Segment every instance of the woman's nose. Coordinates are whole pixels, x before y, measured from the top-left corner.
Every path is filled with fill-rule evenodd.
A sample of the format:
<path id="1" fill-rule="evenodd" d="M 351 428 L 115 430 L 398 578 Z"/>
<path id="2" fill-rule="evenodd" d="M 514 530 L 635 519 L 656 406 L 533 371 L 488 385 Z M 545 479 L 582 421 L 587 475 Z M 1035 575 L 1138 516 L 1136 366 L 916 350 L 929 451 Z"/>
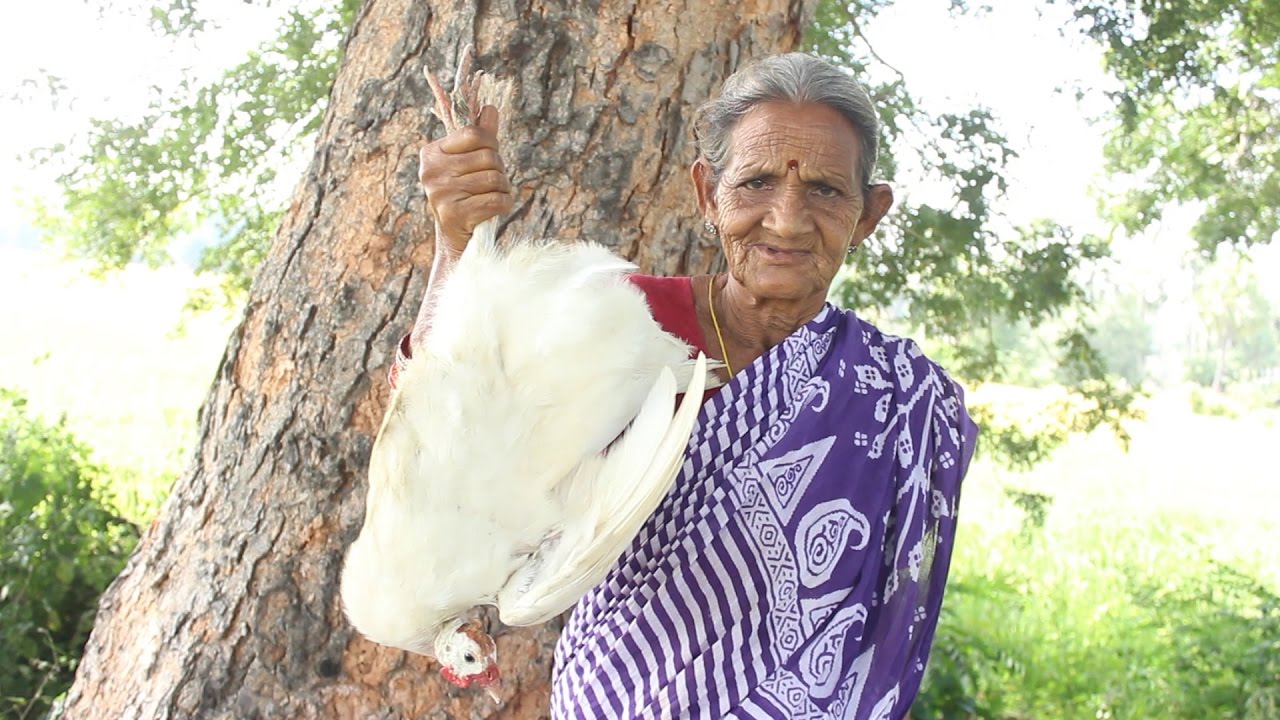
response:
<path id="1" fill-rule="evenodd" d="M 765 218 L 764 227 L 780 237 L 787 238 L 800 236 L 812 231 L 815 226 L 812 215 L 807 204 L 803 187 L 797 188 L 788 187 L 780 190 L 772 200 L 771 206 Z"/>

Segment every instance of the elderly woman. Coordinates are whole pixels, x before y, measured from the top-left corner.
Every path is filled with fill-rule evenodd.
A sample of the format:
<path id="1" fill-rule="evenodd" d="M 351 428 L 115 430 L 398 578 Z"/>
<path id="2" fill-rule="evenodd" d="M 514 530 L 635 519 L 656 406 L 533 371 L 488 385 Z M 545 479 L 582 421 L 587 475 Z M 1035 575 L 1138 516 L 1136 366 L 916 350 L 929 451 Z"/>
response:
<path id="1" fill-rule="evenodd" d="M 877 153 L 877 116 L 863 88 L 835 67 L 806 54 L 771 57 L 737 72 L 699 112 L 695 127 L 698 155 L 690 173 L 706 231 L 722 241 L 729 272 L 689 278 L 633 277 L 663 328 L 724 364 L 725 385 L 707 399 L 675 488 L 604 583 L 581 599 L 557 647 L 552 704 L 554 717 L 903 718 L 918 690 L 939 612 L 953 540 L 959 487 L 973 452 L 976 430 L 965 411 L 960 390 L 912 341 L 884 334 L 852 313 L 826 304 L 830 284 L 844 261 L 873 231 L 893 203 L 889 186 L 871 182 Z M 415 333 L 431 323 L 433 293 L 479 222 L 510 210 L 513 196 L 498 151 L 496 109 L 486 107 L 477 123 L 423 148 L 421 176 L 439 232 L 433 273 Z"/>

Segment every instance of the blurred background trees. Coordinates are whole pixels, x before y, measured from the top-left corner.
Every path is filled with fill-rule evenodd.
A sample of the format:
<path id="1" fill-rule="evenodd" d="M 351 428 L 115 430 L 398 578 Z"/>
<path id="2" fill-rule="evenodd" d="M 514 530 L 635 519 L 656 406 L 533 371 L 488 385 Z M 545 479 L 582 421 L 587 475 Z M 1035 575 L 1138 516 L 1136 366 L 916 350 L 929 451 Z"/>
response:
<path id="1" fill-rule="evenodd" d="M 1200 267 L 1195 279 L 1194 296 L 1199 312 L 1188 338 L 1187 374 L 1191 381 L 1220 393 L 1229 385 L 1258 381 L 1273 375 L 1280 364 L 1280 312 L 1264 294 L 1263 281 L 1253 264 L 1236 252 L 1225 252 Z"/>

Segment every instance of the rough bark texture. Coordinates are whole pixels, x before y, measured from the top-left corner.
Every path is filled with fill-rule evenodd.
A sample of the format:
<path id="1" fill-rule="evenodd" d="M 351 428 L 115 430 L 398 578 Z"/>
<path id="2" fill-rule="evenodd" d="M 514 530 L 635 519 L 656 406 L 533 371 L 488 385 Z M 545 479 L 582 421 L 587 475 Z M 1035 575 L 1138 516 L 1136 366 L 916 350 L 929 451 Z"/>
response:
<path id="1" fill-rule="evenodd" d="M 106 594 L 66 710 L 68 718 L 532 718 L 545 716 L 555 626 L 499 634 L 507 704 L 499 711 L 483 694 L 452 690 L 428 660 L 373 645 L 356 635 L 343 619 L 336 593 L 342 553 L 363 522 L 364 466 L 388 395 L 384 375 L 396 340 L 412 324 L 431 254 L 431 227 L 416 177 L 416 151 L 425 134 L 441 132 L 426 110 L 430 96 L 420 68 L 450 68 L 460 46 L 475 42 L 480 66 L 501 79 L 505 154 L 520 196 L 507 231 L 602 241 L 657 273 L 700 273 L 716 263 L 718 247 L 700 233 L 686 173 L 693 154 L 688 127 L 692 109 L 746 58 L 797 46 L 809 0 L 599 0 L 595 2 L 490 0 L 434 6 L 418 0 L 369 0 L 355 23 L 309 172 L 298 188 L 202 410 L 200 442 L 183 477 L 121 576 Z"/>

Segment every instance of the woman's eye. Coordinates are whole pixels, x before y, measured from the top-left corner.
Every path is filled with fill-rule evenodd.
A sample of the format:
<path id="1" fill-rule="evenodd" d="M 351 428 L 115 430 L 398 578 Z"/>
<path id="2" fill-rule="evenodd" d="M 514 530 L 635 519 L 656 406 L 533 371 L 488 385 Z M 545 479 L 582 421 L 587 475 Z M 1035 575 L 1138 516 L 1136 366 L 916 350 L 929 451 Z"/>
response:
<path id="1" fill-rule="evenodd" d="M 762 190 L 767 188 L 767 182 L 762 178 L 753 178 L 744 183 L 743 187 L 753 190 Z"/>
<path id="2" fill-rule="evenodd" d="M 814 188 L 815 194 L 824 199 L 830 199 L 838 197 L 840 195 L 840 191 L 833 187 L 828 185 L 819 185 Z"/>

